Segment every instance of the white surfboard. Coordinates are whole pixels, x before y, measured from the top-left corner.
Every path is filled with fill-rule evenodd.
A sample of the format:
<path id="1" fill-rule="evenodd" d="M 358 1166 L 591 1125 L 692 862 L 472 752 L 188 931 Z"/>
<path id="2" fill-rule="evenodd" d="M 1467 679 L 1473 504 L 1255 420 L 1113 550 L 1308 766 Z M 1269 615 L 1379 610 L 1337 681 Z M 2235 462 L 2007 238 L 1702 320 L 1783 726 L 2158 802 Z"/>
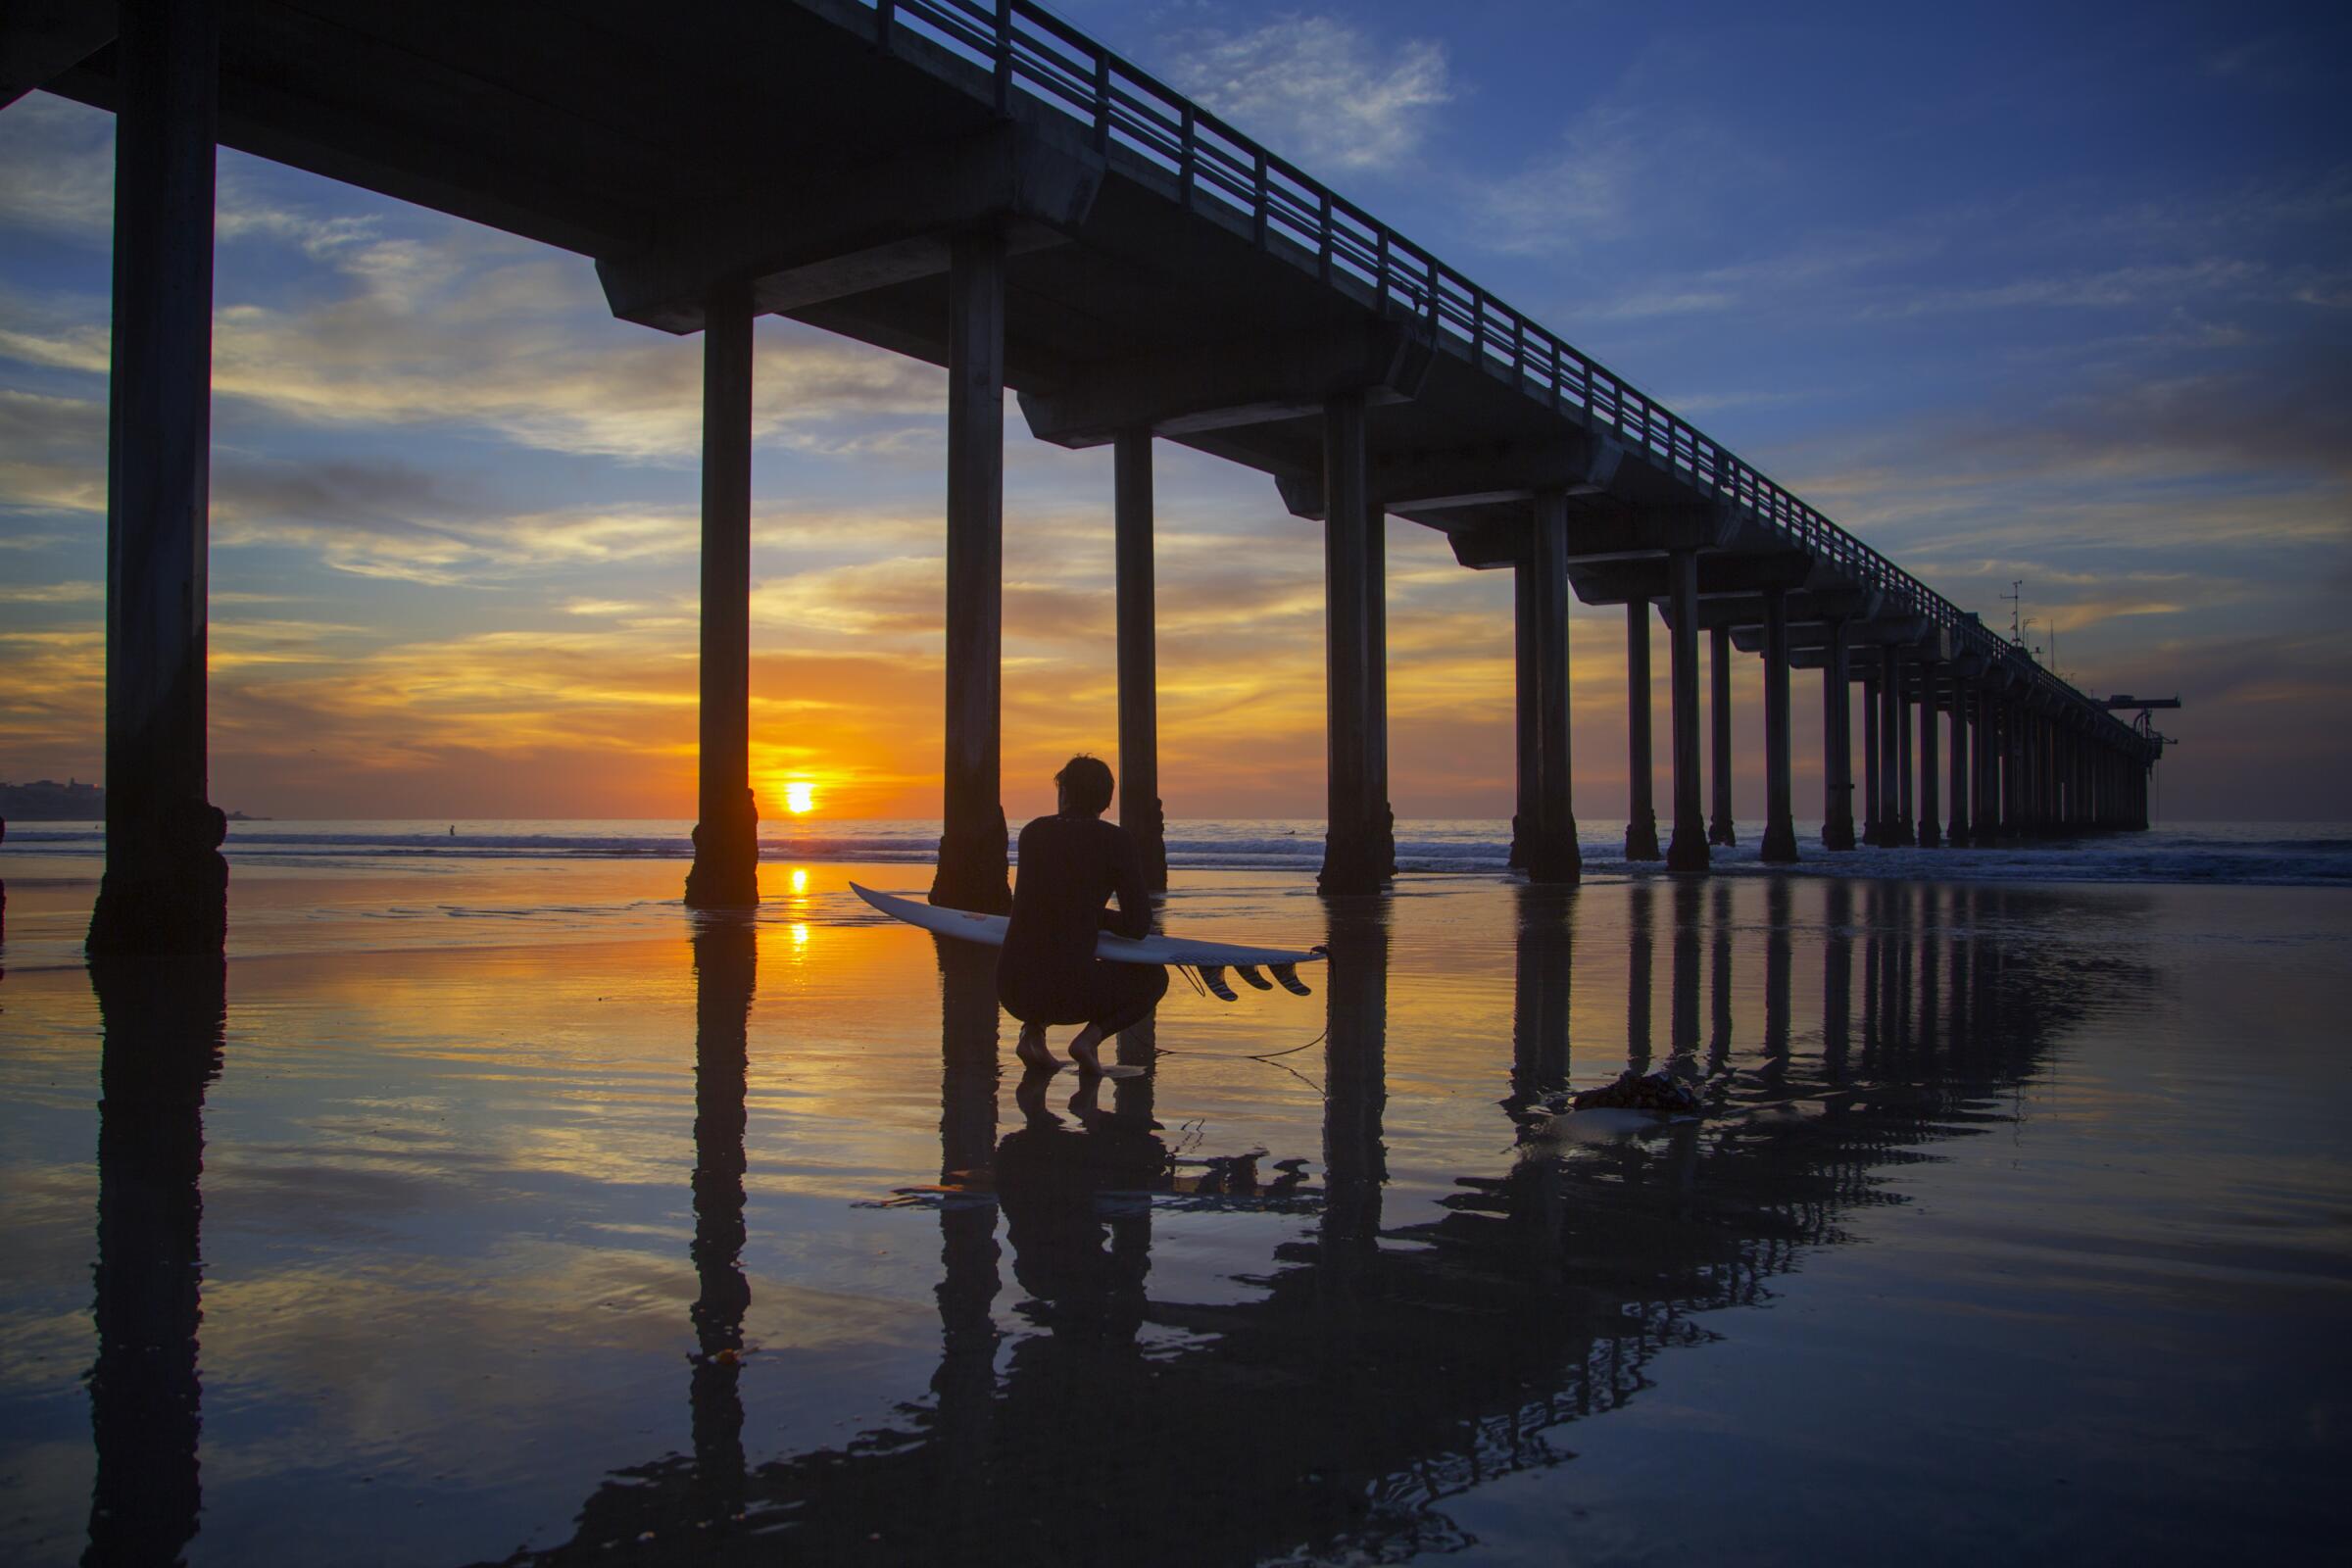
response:
<path id="1" fill-rule="evenodd" d="M 1320 961 L 1327 956 L 1319 951 L 1287 950 L 1158 935 L 1131 939 L 1105 933 L 1097 938 L 1096 956 L 1112 961 L 1167 966 L 1178 965 L 1200 968 L 1213 989 L 1230 1001 L 1232 994 L 1215 972 L 1232 967 L 1257 989 L 1271 989 L 1255 972 L 1262 968 L 1272 971 L 1277 981 L 1296 994 L 1306 994 L 1293 972 L 1297 964 Z M 1003 946 L 1008 924 L 1007 917 L 937 906 L 906 898 L 880 893 L 852 882 L 850 888 L 877 911 L 941 936 L 992 946 Z"/>

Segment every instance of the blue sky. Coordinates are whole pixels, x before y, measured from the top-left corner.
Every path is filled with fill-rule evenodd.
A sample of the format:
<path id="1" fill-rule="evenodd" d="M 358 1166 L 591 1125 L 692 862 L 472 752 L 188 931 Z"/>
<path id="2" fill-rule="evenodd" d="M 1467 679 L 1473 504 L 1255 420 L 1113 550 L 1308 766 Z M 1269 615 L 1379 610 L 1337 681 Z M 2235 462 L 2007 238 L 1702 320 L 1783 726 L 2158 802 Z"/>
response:
<path id="1" fill-rule="evenodd" d="M 2352 751 L 2352 24 L 2340 9 L 2283 6 L 1876 7 L 1072 4 L 1062 13 L 1327 180 L 1671 405 L 1989 622 L 2022 578 L 2031 637 L 2089 690 L 2181 691 L 2159 805 L 2176 816 L 2343 816 Z M 224 152 L 216 295 L 214 799 L 269 815 L 690 813 L 699 345 L 611 319 L 587 261 Z M 760 324 L 754 762 L 763 786 L 813 776 L 831 812 L 926 815 L 936 808 L 943 378 L 930 368 L 771 318 Z M 98 774 L 110 119 L 40 94 L 0 112 L 0 778 Z M 1160 466 L 1164 794 L 1172 814 L 1318 814 L 1321 797 L 1319 547 L 1260 478 L 1163 446 Z M 1033 443 L 1008 417 L 1006 800 L 1014 815 L 1043 804 L 1049 764 L 1078 746 L 1110 753 L 1108 460 Z M 1500 815 L 1510 808 L 1508 582 L 1460 570 L 1434 534 L 1391 523 L 1392 739 L 1399 814 Z M 1575 627 L 1579 813 L 1623 811 L 1623 624 L 1615 612 L 1580 612 Z M 1800 772 L 1817 767 L 1810 692 L 1798 699 Z M 1758 714 L 1749 665 L 1736 690 L 1743 726 Z"/>

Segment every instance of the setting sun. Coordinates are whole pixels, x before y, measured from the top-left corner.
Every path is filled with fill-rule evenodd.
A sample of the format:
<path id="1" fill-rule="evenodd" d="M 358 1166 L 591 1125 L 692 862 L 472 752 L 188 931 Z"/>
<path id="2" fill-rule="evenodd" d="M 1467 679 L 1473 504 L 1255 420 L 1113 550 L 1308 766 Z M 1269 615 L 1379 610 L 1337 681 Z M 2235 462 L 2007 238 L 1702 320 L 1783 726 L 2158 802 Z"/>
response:
<path id="1" fill-rule="evenodd" d="M 784 799 L 787 809 L 794 814 L 805 814 L 813 809 L 815 803 L 813 782 L 803 780 L 788 781 L 784 787 Z"/>

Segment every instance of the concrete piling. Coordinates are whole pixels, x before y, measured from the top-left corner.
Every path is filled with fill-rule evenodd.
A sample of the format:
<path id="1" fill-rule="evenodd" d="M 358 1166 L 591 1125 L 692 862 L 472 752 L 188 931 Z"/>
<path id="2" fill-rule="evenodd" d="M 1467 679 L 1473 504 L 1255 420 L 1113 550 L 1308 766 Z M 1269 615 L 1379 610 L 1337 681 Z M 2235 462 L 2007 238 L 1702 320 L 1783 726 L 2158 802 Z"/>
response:
<path id="1" fill-rule="evenodd" d="M 209 954 L 220 952 L 225 938 L 227 866 L 220 852 L 226 821 L 208 800 L 207 692 L 210 387 L 220 12 L 215 0 L 124 0 L 119 18 L 112 348 L 107 525 L 106 863 L 86 941 L 91 955 Z"/>

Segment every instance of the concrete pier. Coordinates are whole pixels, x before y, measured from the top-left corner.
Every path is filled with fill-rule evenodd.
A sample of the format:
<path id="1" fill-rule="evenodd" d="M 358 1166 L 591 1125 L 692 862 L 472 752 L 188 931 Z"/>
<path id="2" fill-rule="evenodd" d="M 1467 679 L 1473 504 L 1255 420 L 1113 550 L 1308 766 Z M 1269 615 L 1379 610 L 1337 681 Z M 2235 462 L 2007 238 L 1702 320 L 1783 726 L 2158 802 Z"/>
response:
<path id="1" fill-rule="evenodd" d="M 1870 670 L 1862 682 L 1863 728 L 1862 766 L 1864 777 L 1864 819 L 1862 844 L 1877 848 L 1886 842 L 1884 812 L 1882 805 L 1885 770 L 1881 733 L 1882 705 L 1880 695 L 1884 685 L 1883 666 Z M 1866 662 L 1877 665 L 1881 662 L 1866 656 Z"/>
<path id="2" fill-rule="evenodd" d="M 957 236 L 950 246 L 949 297 L 945 769 L 943 834 L 931 904 L 985 912 L 1005 912 L 1010 906 L 1006 827 L 1001 802 L 1002 711 L 1002 541 L 1005 241 L 999 233 L 979 232 Z"/>
<path id="3" fill-rule="evenodd" d="M 1851 694 L 1846 621 L 1834 617 L 1828 624 L 1823 666 L 1824 737 L 1824 848 L 1834 852 L 1852 851 L 1856 846 L 1852 769 Z"/>
<path id="4" fill-rule="evenodd" d="M 706 305 L 700 585 L 699 821 L 693 835 L 694 860 L 686 880 L 684 903 L 696 908 L 745 908 L 757 906 L 757 808 L 748 774 L 752 436 L 754 374 L 753 308 L 749 286 L 737 283 L 714 290 Z"/>
<path id="5" fill-rule="evenodd" d="M 1925 662 L 1918 668 L 1918 814 L 1916 824 L 1917 843 L 1926 848 L 1941 847 L 1939 793 L 1940 766 L 1938 745 L 1940 666 Z"/>
<path id="6" fill-rule="evenodd" d="M 1507 863 L 1514 868 L 1525 868 L 1533 847 L 1543 778 L 1539 710 L 1541 688 L 1538 648 L 1538 612 L 1534 604 L 1538 566 L 1530 558 L 1513 565 L 1514 714 L 1515 790 L 1511 847 Z"/>
<path id="7" fill-rule="evenodd" d="M 91 954 L 203 954 L 220 952 L 224 942 L 227 866 L 220 852 L 226 821 L 208 800 L 207 661 L 210 383 L 220 15 L 216 0 L 123 0 L 114 53 L 122 97 L 117 115 L 107 534 L 106 865 L 86 941 Z"/>
<path id="8" fill-rule="evenodd" d="M 1649 602 L 1643 598 L 1630 598 L 1626 604 L 1628 635 L 1628 687 L 1629 816 L 1625 851 L 1628 860 L 1652 861 L 1661 858 L 1654 807 L 1649 625 Z"/>
<path id="9" fill-rule="evenodd" d="M 1788 628 L 1786 591 L 1776 586 L 1764 591 L 1765 620 L 1764 688 L 1766 773 L 1766 827 L 1759 857 L 1768 863 L 1794 863 L 1798 858 L 1791 813 L 1791 748 Z"/>
<path id="10" fill-rule="evenodd" d="M 1895 699 L 1891 716 L 1897 803 L 1890 843 L 1906 847 L 1918 843 L 1915 814 L 1915 778 L 1912 712 L 1918 677 L 1910 665 L 1890 649 L 1890 677 Z"/>
<path id="11" fill-rule="evenodd" d="M 1670 871 L 1683 874 L 1703 873 L 1710 865 L 1710 852 L 1701 802 L 1701 760 L 1696 551 L 1685 549 L 1671 553 L 1669 577 L 1671 613 L 1670 663 L 1674 823 L 1666 859 Z"/>
<path id="12" fill-rule="evenodd" d="M 1950 703 L 1950 803 L 1945 841 L 1954 849 L 1969 845 L 1972 833 L 1970 722 L 1973 706 L 1972 682 L 1955 666 L 1952 681 Z"/>
<path id="13" fill-rule="evenodd" d="M 109 868 L 89 936 L 93 951 L 219 947 L 223 916 L 222 822 L 206 801 L 204 553 L 214 142 L 501 230 L 592 264 L 614 318 L 706 340 L 704 749 L 692 904 L 728 906 L 757 899 L 757 816 L 748 786 L 749 318 L 768 313 L 949 371 L 943 826 L 934 901 L 988 910 L 1008 905 L 1001 773 L 1003 394 L 1015 387 L 1032 436 L 1071 448 L 1118 444 L 1120 814 L 1144 834 L 1158 881 L 1166 832 L 1157 801 L 1150 465 L 1158 440 L 1251 468 L 1325 529 L 1331 780 L 1325 887 L 1368 893 L 1395 869 L 1387 770 L 1385 532 L 1391 519 L 1443 532 L 1464 567 L 1515 569 L 1517 858 L 1556 881 L 1575 872 L 1565 767 L 1565 613 L 1541 613 L 1532 530 L 1564 516 L 1570 591 L 1628 611 L 1632 858 L 1657 858 L 1647 607 L 1673 603 L 1677 868 L 1693 869 L 1735 836 L 1729 661 L 1777 613 L 1788 665 L 1825 662 L 1825 844 L 1906 840 L 1914 789 L 1934 821 L 1941 790 L 1912 770 L 1907 702 L 1956 706 L 1950 819 L 1968 834 L 2145 821 L 2149 769 L 2162 748 L 1757 470 L 1462 273 L 1027 0 L 918 11 L 799 0 L 697 14 L 698 48 L 764 62 L 756 73 L 698 73 L 671 49 L 662 17 L 613 14 L 592 27 L 440 28 L 403 9 L 244 0 L 220 28 L 221 0 L 43 1 L 7 21 L 0 104 L 38 86 L 120 116 L 109 542 Z M 1699 629 L 1713 658 L 1710 736 L 1697 733 Z M 1860 763 L 1850 722 L 1856 674 L 1866 680 Z M 1767 752 L 1784 729 L 1767 671 Z M 1904 690 L 1905 662 L 1930 666 L 1919 693 Z M 1940 686 L 1954 666 L 1982 687 Z"/>
<path id="14" fill-rule="evenodd" d="M 1532 883 L 1561 885 L 1581 880 L 1581 857 L 1573 808 L 1567 557 L 1567 500 L 1565 492 L 1549 488 L 1534 497 L 1532 560 L 1521 571 L 1530 588 L 1530 612 L 1536 629 L 1532 662 L 1537 695 L 1538 771 L 1534 801 L 1535 823 L 1526 865 Z"/>
<path id="15" fill-rule="evenodd" d="M 1140 843 L 1147 884 L 1155 892 L 1167 887 L 1163 806 L 1159 796 L 1157 760 L 1152 433 L 1145 427 L 1120 432 L 1114 443 L 1114 526 L 1118 724 L 1118 818 Z"/>
<path id="16" fill-rule="evenodd" d="M 1377 893 L 1386 883 L 1392 863 L 1384 849 L 1385 800 L 1375 797 L 1372 756 L 1377 740 L 1371 603 L 1374 592 L 1371 516 L 1366 485 L 1364 394 L 1355 390 L 1332 396 L 1324 407 L 1326 645 L 1327 666 L 1327 838 L 1318 886 L 1327 895 Z"/>
<path id="17" fill-rule="evenodd" d="M 1710 629 L 1710 678 L 1709 715 L 1711 738 L 1709 768 L 1711 807 L 1706 837 L 1709 846 L 1736 846 L 1733 789 L 1731 692 L 1731 649 L 1730 627 L 1718 624 Z"/>
<path id="18" fill-rule="evenodd" d="M 1905 729 L 1902 699 L 1903 679 L 1900 652 L 1892 643 L 1882 647 L 1879 691 L 1879 844 L 1882 848 L 1908 845 L 1907 791 L 1904 779 Z"/>

